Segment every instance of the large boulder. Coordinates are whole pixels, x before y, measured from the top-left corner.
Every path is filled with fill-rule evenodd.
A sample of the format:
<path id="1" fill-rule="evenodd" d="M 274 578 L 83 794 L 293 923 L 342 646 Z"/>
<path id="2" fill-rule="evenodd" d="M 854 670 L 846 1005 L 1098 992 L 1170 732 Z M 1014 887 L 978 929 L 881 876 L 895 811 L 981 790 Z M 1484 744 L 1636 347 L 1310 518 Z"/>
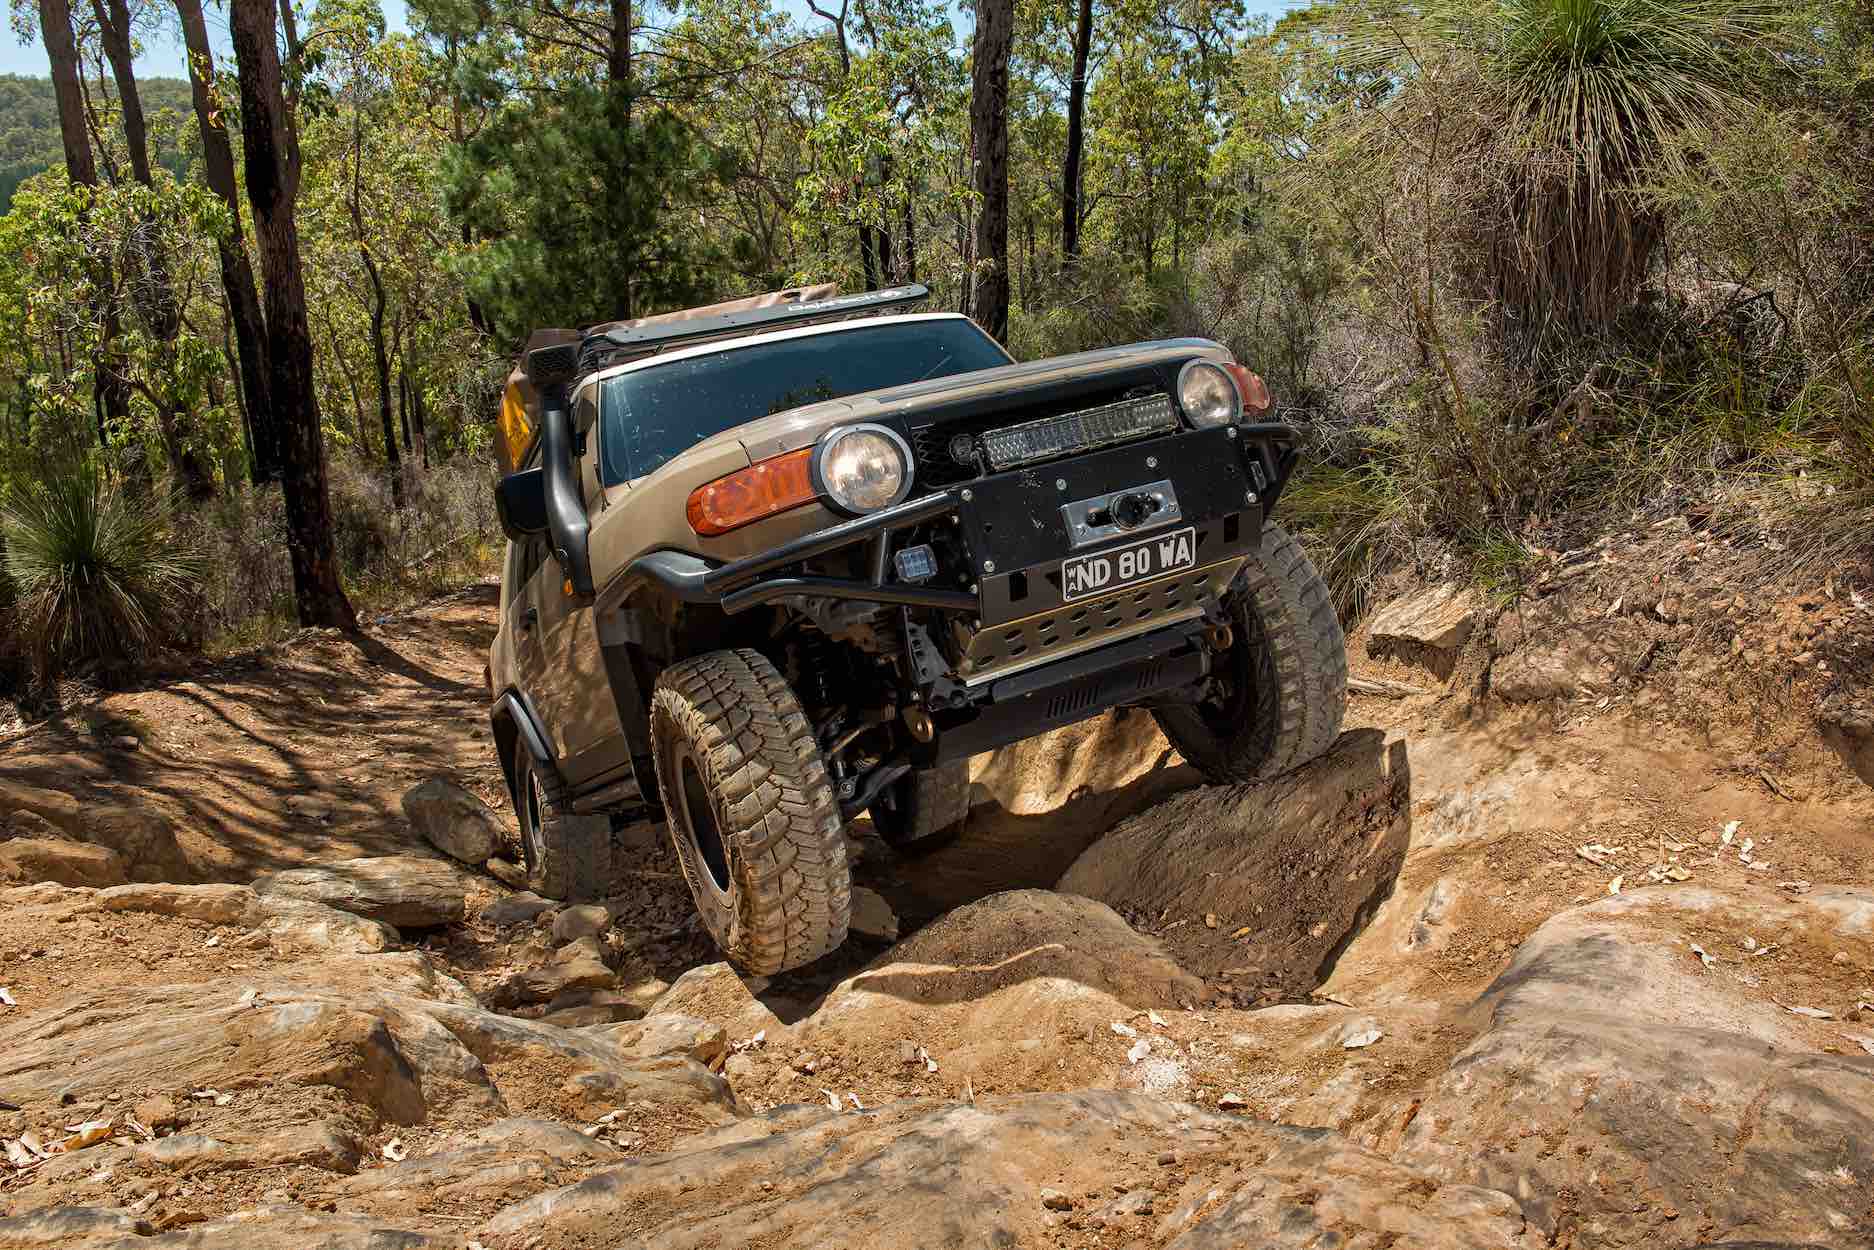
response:
<path id="1" fill-rule="evenodd" d="M 127 878 L 124 860 L 117 852 L 106 847 L 60 839 L 44 838 L 15 838 L 0 843 L 0 882 L 15 883 L 49 882 L 74 886 L 107 886 L 126 883 Z"/>
<path id="2" fill-rule="evenodd" d="M 971 1103 L 902 1102 L 859 1116 L 793 1106 L 689 1144 L 683 1152 L 628 1163 L 505 1209 L 472 1235 L 490 1250 L 624 1244 L 671 1250 L 710 1246 L 919 1248 L 933 1246 L 1026 1246 L 1051 1244 L 1070 1227 L 1083 1230 L 1071 1244 L 1144 1244 L 1203 1250 L 1253 1245 L 1271 1250 L 1389 1245 L 1416 1250 L 1534 1250 L 1543 1244 L 1507 1194 L 1447 1182 L 1363 1151 L 1336 1136 L 1207 1112 L 1149 1095 L 1087 1091 L 1000 1097 Z"/>
<path id="3" fill-rule="evenodd" d="M 868 1102 L 933 1089 L 1059 1087 L 1068 1072 L 1089 1084 L 1174 1086 L 1182 1077 L 1171 1065 L 1128 1063 L 1128 1041 L 1109 1026 L 1153 1010 L 1175 1010 L 1202 1000 L 1206 986 L 1174 963 L 1157 942 L 1136 932 L 1102 902 L 1047 891 L 1021 890 L 989 896 L 946 915 L 892 948 L 867 968 L 836 985 L 812 1014 L 792 1027 L 792 1041 L 805 1053 L 842 1056 L 854 1070 L 838 1088 L 864 1090 Z M 905 1065 L 900 1055 L 905 1042 L 924 1047 L 940 1070 L 933 1075 L 923 1061 Z M 808 1082 L 809 1096 L 828 1080 Z"/>
<path id="4" fill-rule="evenodd" d="M 166 816 L 147 805 L 127 807 L 93 799 L 82 800 L 67 793 L 0 778 L 0 811 L 29 814 L 37 827 L 55 829 L 68 838 L 110 849 L 120 856 L 130 879 L 142 881 L 188 881 L 198 879 L 199 873 L 177 842 L 174 828 Z"/>
<path id="5" fill-rule="evenodd" d="M 1390 893 L 1404 859 L 1411 832 L 1411 779 L 1404 741 L 1388 742 L 1379 730 L 1350 730 L 1321 760 L 1273 782 L 1187 790 L 1122 823 L 1080 856 L 1057 883 L 1060 891 L 1092 898 L 1166 928 L 1166 941 L 1186 969 L 1285 997 L 1313 990 L 1338 953 Z"/>
<path id="6" fill-rule="evenodd" d="M 1476 1006 L 1488 1029 L 1459 1054 L 1423 1098 L 1395 1157 L 1451 1181 L 1509 1189 L 1552 1245 L 1667 1249 L 1711 1243 L 1859 1247 L 1874 1243 L 1874 1220 L 1867 1203 L 1874 1135 L 1874 1064 L 1834 1021 L 1856 1008 L 1859 968 L 1874 963 L 1874 890 L 1836 888 L 1787 899 L 1767 885 L 1741 893 L 1688 886 L 1627 893 L 1561 914 L 1542 924 Z M 1740 934 L 1776 949 L 1766 958 L 1745 952 Z"/>
<path id="7" fill-rule="evenodd" d="M 1372 656 L 1396 658 L 1423 666 L 1443 677 L 1450 677 L 1460 650 L 1468 640 L 1485 612 L 1483 601 L 1474 589 L 1453 584 L 1431 587 L 1387 604 L 1374 614 L 1368 624 L 1368 650 Z"/>
<path id="8" fill-rule="evenodd" d="M 401 928 L 427 928 L 463 920 L 468 883 L 460 871 L 444 859 L 406 856 L 387 856 L 343 860 L 321 867 L 291 869 L 255 879 L 252 887 L 259 894 L 290 897 L 319 903 Z"/>
<path id="9" fill-rule="evenodd" d="M 433 846 L 454 858 L 470 865 L 481 865 L 505 843 L 505 833 L 502 824 L 480 799 L 448 778 L 439 776 L 430 778 L 407 791 L 401 801 L 403 811 L 418 833 Z"/>

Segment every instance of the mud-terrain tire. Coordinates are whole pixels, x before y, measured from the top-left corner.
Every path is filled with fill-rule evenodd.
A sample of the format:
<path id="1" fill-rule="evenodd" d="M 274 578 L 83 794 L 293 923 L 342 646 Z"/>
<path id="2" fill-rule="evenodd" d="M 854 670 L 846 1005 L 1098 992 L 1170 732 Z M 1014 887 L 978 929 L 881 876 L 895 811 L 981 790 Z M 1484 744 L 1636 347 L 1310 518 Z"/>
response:
<path id="1" fill-rule="evenodd" d="M 793 692 L 769 660 L 751 649 L 715 651 L 677 663 L 658 677 L 650 709 L 653 754 L 671 838 L 705 926 L 728 960 L 749 973 L 767 975 L 799 967 L 836 950 L 846 940 L 851 908 L 851 880 L 840 814 L 812 728 Z"/>
<path id="2" fill-rule="evenodd" d="M 1166 704 L 1153 712 L 1167 738 L 1212 784 L 1225 784 L 1271 779 L 1289 772 L 1322 755 L 1338 737 L 1346 705 L 1348 675 L 1344 636 L 1326 586 L 1296 538 L 1272 523 L 1265 528 L 1262 541 L 1226 594 L 1223 606 L 1235 634 L 1232 647 L 1219 658 L 1212 675 L 1219 693 L 1201 704 Z"/>
<path id="3" fill-rule="evenodd" d="M 869 810 L 876 830 L 886 843 L 896 846 L 908 846 L 952 832 L 960 826 L 969 813 L 970 781 L 967 761 L 957 761 L 934 769 L 914 771 L 890 787 L 890 794 L 873 803 Z"/>
<path id="4" fill-rule="evenodd" d="M 543 897 L 560 901 L 582 901 L 603 896 L 610 884 L 612 864 L 610 820 L 605 816 L 573 813 L 555 775 L 539 766 L 523 744 L 516 742 L 512 763 L 522 858 L 531 890 Z"/>

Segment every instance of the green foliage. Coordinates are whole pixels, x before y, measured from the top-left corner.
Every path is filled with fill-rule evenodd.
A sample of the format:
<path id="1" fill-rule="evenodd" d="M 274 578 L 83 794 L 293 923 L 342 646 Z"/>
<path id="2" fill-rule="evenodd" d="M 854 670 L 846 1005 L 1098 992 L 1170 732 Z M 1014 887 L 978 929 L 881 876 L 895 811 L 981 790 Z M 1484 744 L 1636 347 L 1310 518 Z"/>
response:
<path id="1" fill-rule="evenodd" d="M 672 220 L 696 211 L 716 180 L 717 159 L 686 119 L 668 109 L 632 109 L 627 95 L 608 84 L 570 86 L 547 102 L 503 108 L 461 149 L 452 168 L 450 205 L 486 243 L 462 261 L 469 287 L 511 338 L 520 339 L 535 326 L 587 324 L 707 301 L 709 278 L 720 257 L 710 242 L 676 226 Z"/>
<path id="2" fill-rule="evenodd" d="M 111 667 L 137 660 L 159 646 L 180 639 L 192 592 L 202 572 L 200 560 L 172 540 L 162 500 L 132 499 L 88 465 L 49 472 L 38 484 L 13 492 L 0 508 L 0 539 L 4 544 L 4 571 L 12 593 L 11 625 L 25 641 L 36 672 L 46 681 L 78 662 L 96 661 Z"/>
<path id="3" fill-rule="evenodd" d="M 1358 161 L 1410 169 L 1409 179 L 1436 179 L 1445 184 L 1420 226 L 1443 233 L 1470 256 L 1467 292 L 1491 302 L 1504 336 L 1540 346 L 1561 336 L 1608 331 L 1647 278 L 1667 226 L 1644 193 L 1660 175 L 1680 169 L 1703 135 L 1750 110 L 1781 69 L 1778 53 L 1788 48 L 1797 14 L 1771 0 L 1426 0 L 1409 6 L 1342 4 L 1334 21 L 1338 62 L 1371 84 L 1348 102 L 1338 126 Z"/>

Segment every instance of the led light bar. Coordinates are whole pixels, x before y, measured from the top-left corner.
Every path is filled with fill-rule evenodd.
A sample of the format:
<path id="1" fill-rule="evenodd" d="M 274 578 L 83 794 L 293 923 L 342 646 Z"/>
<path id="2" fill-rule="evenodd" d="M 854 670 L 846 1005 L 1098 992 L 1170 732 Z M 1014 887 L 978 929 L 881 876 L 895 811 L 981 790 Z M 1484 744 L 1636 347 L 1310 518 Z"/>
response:
<path id="1" fill-rule="evenodd" d="M 1178 420 L 1168 395 L 1159 395 L 1123 401 L 984 433 L 980 438 L 991 464 L 997 471 L 1178 428 Z"/>

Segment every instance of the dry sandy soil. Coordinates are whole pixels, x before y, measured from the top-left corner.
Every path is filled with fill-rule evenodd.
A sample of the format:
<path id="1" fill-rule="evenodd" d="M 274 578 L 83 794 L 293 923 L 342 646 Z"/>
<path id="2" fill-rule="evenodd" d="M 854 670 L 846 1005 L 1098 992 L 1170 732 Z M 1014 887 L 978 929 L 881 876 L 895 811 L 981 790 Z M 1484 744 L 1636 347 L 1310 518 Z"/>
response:
<path id="1" fill-rule="evenodd" d="M 0 1080 L 0 1246 L 798 1246 L 1866 1246 L 1874 1243 L 1874 727 L 1866 707 L 1874 616 L 1845 578 L 1734 603 L 1717 544 L 1680 522 L 1555 556 L 1513 605 L 1429 606 L 1407 633 L 1351 637 L 1358 693 L 1342 741 L 1323 762 L 1265 787 L 1204 788 L 1140 713 L 1119 713 L 977 761 L 974 811 L 955 839 L 899 854 L 854 826 L 859 878 L 898 913 L 901 940 L 857 936 L 823 963 L 768 982 L 717 964 L 658 829 L 623 830 L 611 897 L 586 914 L 531 901 L 480 869 L 444 863 L 399 810 L 406 789 L 446 776 L 510 821 L 484 720 L 481 665 L 493 625 L 494 588 L 479 585 L 378 623 L 362 642 L 322 633 L 96 703 L 0 740 Z M 271 873 L 385 856 L 422 857 L 447 914 L 385 923 L 281 891 Z"/>

